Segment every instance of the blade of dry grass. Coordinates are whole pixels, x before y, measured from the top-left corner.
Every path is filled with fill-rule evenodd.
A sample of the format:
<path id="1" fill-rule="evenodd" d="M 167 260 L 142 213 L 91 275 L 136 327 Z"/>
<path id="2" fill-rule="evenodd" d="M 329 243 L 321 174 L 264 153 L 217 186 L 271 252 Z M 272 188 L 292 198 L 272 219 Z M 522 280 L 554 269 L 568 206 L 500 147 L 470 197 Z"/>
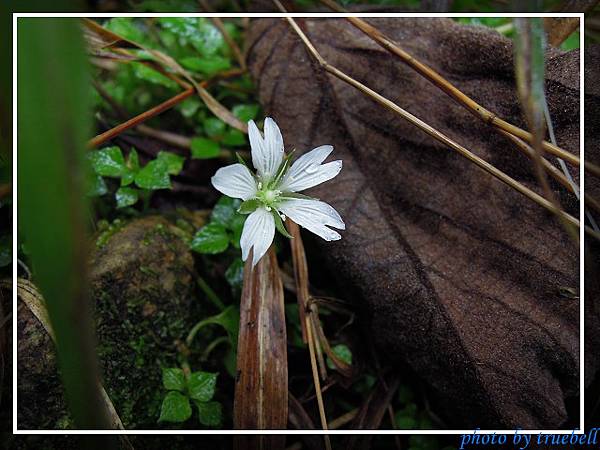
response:
<path id="1" fill-rule="evenodd" d="M 547 199 L 552 203 L 554 213 L 565 230 L 575 243 L 579 244 L 578 230 L 567 219 L 560 203 L 554 194 L 549 184 L 542 162 L 542 143 L 545 132 L 544 106 L 545 100 L 545 59 L 544 52 L 545 48 L 543 24 L 541 18 L 515 18 L 514 22 L 517 33 L 515 39 L 515 70 L 519 95 L 529 127 L 532 131 L 533 141 L 535 175 Z"/>
<path id="2" fill-rule="evenodd" d="M 240 310 L 240 328 L 238 340 L 237 369 L 234 403 L 234 429 L 283 429 L 287 427 L 288 413 L 288 385 L 287 344 L 285 322 L 283 288 L 275 253 L 272 247 L 253 269 L 250 255 L 244 268 L 244 278 Z M 277 437 L 270 444 L 278 448 Z"/>
<path id="3" fill-rule="evenodd" d="M 310 305 L 310 299 L 308 273 L 304 248 L 298 225 L 290 219 L 286 219 L 286 224 L 288 231 L 292 237 L 291 242 L 291 246 L 295 277 L 296 281 L 296 289 L 301 320 L 301 322 L 304 326 L 303 330 L 306 334 L 306 342 L 308 345 L 315 390 L 319 411 L 322 429 L 327 430 L 328 428 L 319 376 L 319 371 L 316 356 L 317 337 L 314 334 L 314 326 L 312 322 L 314 320 L 318 321 L 318 315 L 314 313 L 315 307 Z M 331 443 L 328 435 L 324 435 L 324 442 L 327 450 L 331 450 Z M 326 370 L 323 362 L 322 370 Z"/>
<path id="4" fill-rule="evenodd" d="M 437 130 L 425 122 L 402 108 L 390 100 L 384 97 L 330 64 L 323 58 L 292 17 L 285 17 L 304 44 L 309 52 L 317 61 L 322 68 L 339 79 L 354 87 L 378 103 L 400 116 L 448 147 L 475 164 L 488 173 L 550 212 L 554 212 L 555 207 L 550 201 L 522 184 L 483 159 Z M 564 216 L 569 223 L 579 227 L 579 220 L 565 212 Z M 585 230 L 588 235 L 600 240 L 600 234 L 586 226 Z M 285 11 L 278 0 L 274 0 L 275 4 Z"/>

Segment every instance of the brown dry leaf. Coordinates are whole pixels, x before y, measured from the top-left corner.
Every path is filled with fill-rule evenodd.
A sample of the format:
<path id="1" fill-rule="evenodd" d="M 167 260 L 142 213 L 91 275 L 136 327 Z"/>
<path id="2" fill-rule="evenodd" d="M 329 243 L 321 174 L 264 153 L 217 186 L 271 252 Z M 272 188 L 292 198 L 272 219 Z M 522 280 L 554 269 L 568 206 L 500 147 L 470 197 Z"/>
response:
<path id="1" fill-rule="evenodd" d="M 554 217 L 338 79 L 329 76 L 314 62 L 284 19 L 260 19 L 251 23 L 248 60 L 265 112 L 278 122 L 287 145 L 303 152 L 322 144 L 334 144 L 334 157 L 345 162 L 340 176 L 312 191 L 313 195 L 333 204 L 347 223 L 341 242 L 319 241 L 324 259 L 361 312 L 388 364 L 408 363 L 431 388 L 449 425 L 464 428 L 555 428 L 569 420 L 566 403 L 579 394 L 579 300 L 559 295 L 563 286 L 578 289 L 578 252 Z M 539 192 L 530 161 L 513 148 L 509 141 L 456 105 L 447 96 L 341 19 L 303 19 L 298 22 L 324 57 L 329 62 L 431 124 L 527 186 Z M 514 83 L 511 41 L 486 28 L 462 26 L 448 19 L 367 19 L 478 102 L 516 125 L 524 127 Z M 547 96 L 560 147 L 578 152 L 579 52 L 562 53 L 553 49 L 547 56 Z M 560 203 L 577 215 L 575 199 L 562 194 Z"/>
<path id="2" fill-rule="evenodd" d="M 252 270 L 251 264 L 252 256 L 250 255 L 244 268 L 244 279 L 240 310 L 240 328 L 238 340 L 237 369 L 234 403 L 234 428 L 239 429 L 286 429 L 288 418 L 288 383 L 287 350 L 283 288 L 275 253 L 272 247 Z M 248 439 L 265 439 L 263 444 L 277 448 L 284 445 L 279 436 L 256 436 Z"/>

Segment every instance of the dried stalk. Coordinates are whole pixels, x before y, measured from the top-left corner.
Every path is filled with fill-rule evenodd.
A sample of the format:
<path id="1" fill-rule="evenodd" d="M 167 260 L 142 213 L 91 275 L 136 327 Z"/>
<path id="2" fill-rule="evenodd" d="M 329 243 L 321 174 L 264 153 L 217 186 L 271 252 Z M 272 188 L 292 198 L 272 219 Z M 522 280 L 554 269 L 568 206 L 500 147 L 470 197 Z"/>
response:
<path id="1" fill-rule="evenodd" d="M 316 338 L 313 333 L 312 314 L 312 310 L 309 306 L 308 272 L 305 253 L 300 232 L 299 226 L 290 219 L 286 220 L 287 229 L 292 237 L 291 242 L 292 255 L 296 280 L 296 289 L 299 306 L 299 310 L 301 314 L 301 322 L 306 335 L 306 340 L 309 350 L 311 365 L 322 429 L 327 431 L 328 427 L 324 406 L 316 358 Z M 324 435 L 325 446 L 327 450 L 331 450 L 331 443 L 328 435 Z"/>
<path id="2" fill-rule="evenodd" d="M 415 70 L 467 109 L 477 117 L 499 129 L 501 129 L 530 143 L 534 143 L 534 138 L 531 133 L 503 120 L 468 96 L 430 67 L 419 61 L 401 48 L 396 42 L 362 19 L 355 17 L 345 17 L 349 22 L 376 42 L 385 49 L 397 56 L 405 63 Z M 547 141 L 543 141 L 542 145 L 545 152 L 553 154 L 576 166 L 580 164 L 579 157 Z M 334 11 L 343 12 L 348 12 L 332 0 L 319 0 Z M 600 167 L 590 163 L 584 162 L 585 169 L 596 176 L 600 177 Z"/>
<path id="3" fill-rule="evenodd" d="M 554 212 L 554 206 L 550 201 L 528 188 L 497 168 L 415 116 L 388 99 L 379 94 L 330 64 L 322 57 L 292 17 L 285 17 L 293 29 L 297 33 L 309 52 L 317 61 L 322 68 L 339 79 L 354 87 L 380 104 L 408 121 L 475 164 L 482 169 L 550 212 Z M 565 212 L 565 217 L 568 222 L 579 227 L 579 220 Z M 591 236 L 600 240 L 600 234 L 586 226 L 585 231 Z M 278 0 L 273 0 L 276 4 L 283 8 Z"/>
<path id="4" fill-rule="evenodd" d="M 238 339 L 237 370 L 234 401 L 234 428 L 239 429 L 281 429 L 286 428 L 288 417 L 288 388 L 287 343 L 286 337 L 283 289 L 276 256 L 272 247 L 253 269 L 251 254 L 244 268 L 244 278 L 240 308 L 240 327 Z M 284 448 L 277 438 L 265 438 L 264 443 L 269 442 L 274 446 Z"/>

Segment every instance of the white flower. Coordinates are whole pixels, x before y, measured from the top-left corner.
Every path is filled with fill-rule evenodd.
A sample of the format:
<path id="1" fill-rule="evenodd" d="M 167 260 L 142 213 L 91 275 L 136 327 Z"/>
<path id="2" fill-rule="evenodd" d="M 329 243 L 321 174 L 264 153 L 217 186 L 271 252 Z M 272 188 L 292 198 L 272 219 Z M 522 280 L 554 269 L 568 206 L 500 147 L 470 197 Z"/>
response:
<path id="1" fill-rule="evenodd" d="M 214 187 L 225 195 L 243 200 L 239 212 L 249 215 L 245 222 L 240 242 L 243 261 L 247 259 L 249 252 L 253 248 L 253 267 L 266 252 L 272 243 L 276 227 L 284 235 L 289 236 L 282 222 L 288 217 L 299 225 L 328 241 L 341 239 L 340 234 L 330 228 L 345 229 L 345 224 L 336 210 L 326 203 L 297 193 L 334 178 L 342 168 L 342 160 L 321 164 L 333 151 L 333 146 L 327 145 L 318 147 L 300 157 L 290 166 L 290 155 L 285 155 L 283 140 L 280 130 L 273 119 L 266 118 L 264 124 L 264 138 L 254 122 L 250 120 L 248 125 L 252 162 L 257 173 L 253 174 L 245 164 L 239 163 L 219 169 L 211 180 Z"/>

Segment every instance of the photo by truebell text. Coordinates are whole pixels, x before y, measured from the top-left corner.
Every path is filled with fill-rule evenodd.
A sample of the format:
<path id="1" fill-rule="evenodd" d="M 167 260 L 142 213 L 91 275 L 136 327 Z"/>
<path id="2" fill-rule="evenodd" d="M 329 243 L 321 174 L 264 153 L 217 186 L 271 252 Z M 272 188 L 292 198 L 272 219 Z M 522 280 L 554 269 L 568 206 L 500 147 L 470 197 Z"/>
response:
<path id="1" fill-rule="evenodd" d="M 598 427 L 588 429 L 586 433 L 580 434 L 576 434 L 576 430 L 566 434 L 532 434 L 520 433 L 521 429 L 517 429 L 513 435 L 490 433 L 480 433 L 477 427 L 472 434 L 465 434 L 461 435 L 461 442 L 458 450 L 463 450 L 472 446 L 513 444 L 515 449 L 523 450 L 528 448 L 530 444 L 534 445 L 538 448 L 548 446 L 548 448 L 558 448 L 555 446 L 567 446 L 596 447 L 598 444 Z"/>

